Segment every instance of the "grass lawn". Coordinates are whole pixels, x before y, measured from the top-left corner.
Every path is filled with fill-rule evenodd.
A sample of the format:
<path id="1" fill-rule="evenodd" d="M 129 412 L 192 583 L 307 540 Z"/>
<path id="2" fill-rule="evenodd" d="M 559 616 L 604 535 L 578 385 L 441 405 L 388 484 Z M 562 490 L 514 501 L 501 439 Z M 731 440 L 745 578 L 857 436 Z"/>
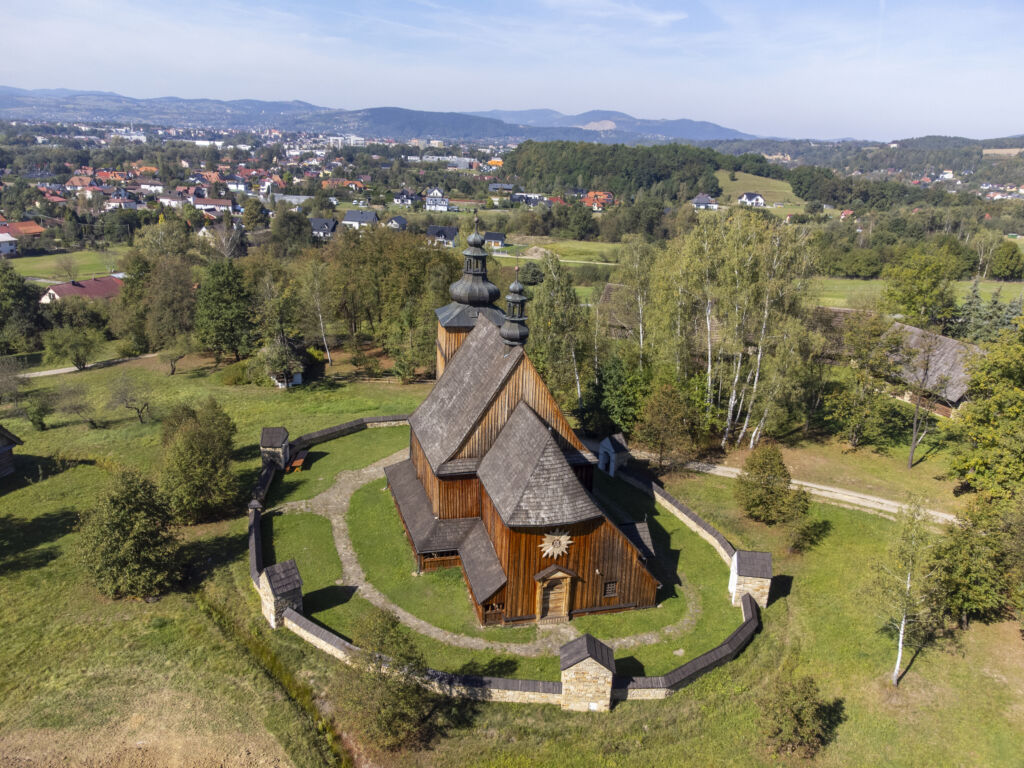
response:
<path id="1" fill-rule="evenodd" d="M 693 624 L 662 642 L 629 649 L 621 654 L 623 669 L 633 674 L 661 674 L 718 645 L 741 621 L 740 611 L 730 605 L 727 592 L 728 569 L 711 548 L 673 516 L 653 504 L 651 498 L 617 480 L 600 477 L 597 484 L 601 495 L 611 501 L 607 508 L 624 521 L 648 519 L 657 550 L 664 556 L 654 569 L 663 586 L 658 598 L 660 607 L 574 619 L 574 626 L 581 631 L 607 639 L 660 630 L 683 620 L 690 606 L 695 612 Z M 367 578 L 397 605 L 424 620 L 447 631 L 504 642 L 528 642 L 537 636 L 535 627 L 480 628 L 459 568 L 415 575 L 415 563 L 394 504 L 381 481 L 374 481 L 354 493 L 348 514 L 350 538 Z M 697 596 L 697 605 L 689 606 L 676 574 L 681 568 Z"/>
<path id="2" fill-rule="evenodd" d="M 876 302 L 881 297 L 885 282 L 880 279 L 866 280 L 847 278 L 819 277 L 814 279 L 812 289 L 819 305 L 841 307 L 864 308 Z M 1007 302 L 1013 300 L 1024 291 L 1024 282 L 1010 282 L 987 280 L 979 282 L 979 291 L 984 300 L 989 300 L 998 290 L 1002 301 Z M 955 286 L 958 297 L 962 299 L 969 293 L 972 281 L 958 281 Z"/>
<path id="3" fill-rule="evenodd" d="M 384 458 L 409 446 L 409 427 L 387 427 L 368 429 L 311 447 L 303 471 L 278 475 L 268 494 L 267 508 L 288 502 L 312 499 L 332 485 L 338 473 L 345 470 L 357 469 Z"/>
<path id="4" fill-rule="evenodd" d="M 416 575 L 415 561 L 391 495 L 384 488 L 384 481 L 372 481 L 353 495 L 348 515 L 349 531 L 360 564 L 369 581 L 402 608 L 444 630 L 504 642 L 529 642 L 536 638 L 536 627 L 479 628 L 460 569 L 452 568 Z"/>
<path id="5" fill-rule="evenodd" d="M 9 260 L 18 274 L 28 277 L 35 277 L 58 280 L 67 280 L 66 276 L 61 274 L 58 265 L 60 260 L 68 255 L 72 256 L 78 269 L 78 278 L 82 279 L 110 274 L 110 262 L 116 263 L 127 254 L 130 246 L 112 246 L 106 251 L 85 250 L 64 254 L 50 254 L 19 257 Z"/>
<path id="6" fill-rule="evenodd" d="M 344 573 L 334 545 L 329 520 L 307 512 L 281 515 L 267 515 L 263 520 L 266 564 L 295 558 L 303 581 L 304 613 L 358 645 L 364 641 L 362 630 L 364 619 L 377 608 L 344 585 Z M 429 666 L 445 671 L 488 674 L 498 676 L 556 680 L 558 676 L 558 659 L 553 656 L 532 658 L 514 657 L 496 653 L 450 647 L 425 636 L 403 628 L 410 640 L 422 652 Z M 362 490 L 368 493 L 379 493 L 384 484 L 382 479 L 369 484 Z"/>
<path id="7" fill-rule="evenodd" d="M 215 395 L 237 421 L 237 466 L 248 482 L 257 470 L 259 427 L 284 424 L 295 435 L 362 415 L 410 412 L 431 387 L 333 381 L 284 392 L 269 387 L 225 386 L 207 361 L 191 357 L 177 376 L 168 377 L 156 359 L 32 382 L 32 387 L 57 388 L 64 379 L 83 383 L 107 426 L 92 431 L 73 417 L 53 416 L 50 429 L 35 433 L 25 420 L 0 410 L 3 425 L 26 441 L 15 452 L 20 477 L 0 481 L 0 763 L 191 764 L 328 765 L 318 731 L 292 692 L 296 686 L 330 702 L 339 729 L 347 729 L 348 708 L 332 699 L 334 682 L 347 669 L 287 631 L 268 630 L 249 580 L 243 515 L 184 530 L 188 588 L 154 602 L 105 600 L 92 590 L 74 553 L 76 516 L 101 494 L 111 462 L 129 462 L 153 474 L 159 462 L 159 423 L 139 424 L 131 414 L 105 405 L 112 378 L 127 370 L 149 388 L 156 416 L 170 403 Z M 787 662 L 816 677 L 826 698 L 839 701 L 844 716 L 834 739 L 814 761 L 818 766 L 1016 765 L 1024 749 L 1024 643 L 1015 624 L 974 625 L 955 645 L 935 645 L 918 654 L 898 690 L 886 684 L 896 651 L 868 597 L 874 562 L 886 549 L 894 526 L 885 518 L 814 503 L 810 512 L 828 523 L 830 532 L 816 548 L 801 556 L 789 554 L 783 533 L 738 516 L 728 478 L 680 475 L 665 479 L 670 491 L 713 523 L 738 547 L 772 551 L 777 578 L 775 599 L 763 614 L 764 628 L 740 656 L 664 701 L 623 702 L 607 717 L 527 705 L 481 704 L 423 753 L 398 753 L 376 762 L 391 766 L 574 766 L 793 765 L 794 759 L 770 757 L 759 744 L 757 697 L 772 674 Z M 359 642 L 360 617 L 373 609 L 346 589 L 327 520 L 307 513 L 268 518 L 273 558 L 297 558 L 311 615 Z M 557 680 L 557 658 L 520 659 L 454 649 L 411 634 L 434 667 Z M 681 539 L 678 556 L 688 577 L 701 572 L 701 550 L 718 559 L 702 540 L 692 552 Z M 663 663 L 660 649 L 626 651 L 647 668 Z M 706 562 L 711 593 L 726 570 Z M 676 534 L 656 510 L 654 520 L 671 542 Z M 833 455 L 833 473 L 859 456 Z M 617 507 L 639 509 L 639 503 L 617 495 Z M 699 627 L 681 643 L 688 657 Z M 883 475 L 895 470 L 882 464 L 863 470 Z M 702 618 L 714 608 L 702 595 Z M 673 666 L 685 659 L 666 653 Z"/>
<path id="8" fill-rule="evenodd" d="M 157 360 L 139 360 L 116 367 L 32 380 L 32 388 L 60 390 L 68 381 L 83 385 L 105 428 L 92 430 L 72 416 L 52 415 L 47 431 L 35 432 L 24 419 L 0 411 L 2 423 L 25 441 L 15 453 L 20 477 L 0 479 L 0 631 L 4 638 L 0 658 L 0 764 L 19 756 L 44 765 L 85 757 L 99 764 L 174 764 L 186 753 L 191 765 L 290 764 L 315 767 L 331 762 L 313 722 L 288 694 L 279 677 L 299 668 L 325 686 L 339 672 L 329 659 L 287 633 L 271 633 L 259 615 L 258 600 L 248 581 L 244 517 L 240 513 L 227 520 L 183 530 L 189 590 L 172 593 L 155 603 L 104 600 L 92 589 L 73 551 L 77 515 L 92 505 L 109 481 L 108 471 L 116 463 L 133 464 L 152 476 L 160 462 L 160 422 L 138 423 L 134 416 L 108 405 L 106 395 L 116 377 L 127 373 L 149 392 L 156 418 L 172 403 L 215 395 L 237 423 L 236 464 L 247 487 L 258 467 L 258 432 L 263 425 L 285 425 L 295 435 L 360 416 L 410 412 L 430 387 L 370 383 L 322 382 L 285 392 L 268 387 L 222 385 L 220 371 L 201 358 L 188 358 L 180 373 L 170 378 Z M 406 428 L 383 428 L 351 436 L 347 445 L 322 459 L 340 468 L 361 466 L 408 443 Z M 323 481 L 315 466 L 287 490 L 291 497 L 313 494 Z"/>
<path id="9" fill-rule="evenodd" d="M 954 513 L 966 499 L 953 497 L 955 481 L 942 477 L 949 467 L 950 454 L 941 437 L 941 432 L 933 432 L 916 451 L 914 469 L 908 469 L 906 465 L 909 451 L 908 445 L 877 449 L 867 445 L 852 451 L 845 443 L 834 437 L 802 439 L 799 431 L 779 441 L 786 465 L 795 479 L 843 488 L 900 502 L 908 500 L 912 496 L 921 496 L 925 507 Z M 731 450 L 723 462 L 726 466 L 741 467 L 749 454 L 746 449 Z"/>
<path id="10" fill-rule="evenodd" d="M 730 180 L 728 171 L 720 170 L 715 173 L 723 192 L 718 202 L 732 204 L 743 194 L 748 192 L 761 194 L 767 205 L 771 206 L 775 203 L 789 203 L 799 207 L 799 212 L 803 212 L 804 201 L 795 195 L 789 182 L 757 176 L 742 172 L 736 172 L 736 181 Z"/>

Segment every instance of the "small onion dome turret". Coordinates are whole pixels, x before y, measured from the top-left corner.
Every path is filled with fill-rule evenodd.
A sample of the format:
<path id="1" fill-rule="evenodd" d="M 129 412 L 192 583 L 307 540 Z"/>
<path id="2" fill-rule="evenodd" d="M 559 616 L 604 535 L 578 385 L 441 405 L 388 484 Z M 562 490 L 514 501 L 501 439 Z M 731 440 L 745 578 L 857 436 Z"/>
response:
<path id="1" fill-rule="evenodd" d="M 509 308 L 505 314 L 505 320 L 500 329 L 500 334 L 504 342 L 509 345 L 524 345 L 529 335 L 529 330 L 525 323 L 524 305 L 528 298 L 524 295 L 525 287 L 518 281 L 518 267 L 516 267 L 516 280 L 509 286 L 510 293 L 505 297 Z"/>
<path id="2" fill-rule="evenodd" d="M 450 285 L 449 292 L 453 301 L 466 305 L 482 307 L 490 305 L 500 296 L 500 289 L 488 280 L 487 269 L 487 252 L 483 249 L 484 239 L 479 233 L 476 222 L 474 222 L 474 231 L 467 239 L 467 248 L 461 253 L 465 257 L 463 276 L 457 281 Z"/>

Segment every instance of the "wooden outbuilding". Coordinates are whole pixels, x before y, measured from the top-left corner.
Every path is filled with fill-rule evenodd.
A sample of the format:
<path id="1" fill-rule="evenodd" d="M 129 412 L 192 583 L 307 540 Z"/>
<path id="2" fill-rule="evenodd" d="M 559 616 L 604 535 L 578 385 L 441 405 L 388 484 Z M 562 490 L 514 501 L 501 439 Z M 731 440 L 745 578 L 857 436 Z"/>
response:
<path id="1" fill-rule="evenodd" d="M 659 584 L 646 565 L 653 552 L 643 541 L 646 526 L 634 525 L 629 534 L 615 525 L 591 496 L 596 458 L 582 445 L 523 349 L 526 338 L 523 286 L 517 280 L 510 288 L 508 315 L 493 305 L 499 290 L 488 281 L 482 235 L 469 236 L 463 277 L 451 286 L 452 303 L 438 310 L 438 383 L 410 419 L 410 459 L 387 468 L 386 474 L 420 570 L 459 565 L 462 569 L 480 622 L 486 624 L 566 621 L 579 614 L 652 606 Z"/>
<path id="2" fill-rule="evenodd" d="M 16 436 L 2 426 L 0 426 L 0 478 L 13 474 L 15 470 L 13 452 L 14 447 L 22 445 L 22 441 Z"/>

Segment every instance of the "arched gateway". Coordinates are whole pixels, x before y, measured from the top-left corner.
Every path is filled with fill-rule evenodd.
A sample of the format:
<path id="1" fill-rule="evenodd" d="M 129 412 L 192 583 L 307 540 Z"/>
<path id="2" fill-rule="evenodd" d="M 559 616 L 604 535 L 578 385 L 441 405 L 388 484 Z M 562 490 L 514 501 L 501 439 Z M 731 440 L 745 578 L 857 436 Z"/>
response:
<path id="1" fill-rule="evenodd" d="M 390 486 L 421 571 L 440 565 L 461 565 L 480 623 L 561 622 L 582 614 L 653 606 L 659 584 L 647 566 L 649 536 L 642 522 L 619 529 L 591 497 L 595 457 L 581 444 L 523 349 L 528 333 L 525 323 L 523 286 L 516 280 L 510 287 L 507 315 L 494 305 L 500 290 L 488 281 L 483 238 L 476 230 L 468 239 L 463 276 L 449 288 L 452 302 L 438 310 L 437 366 L 439 378 L 432 392 L 410 418 L 410 459 L 386 469 Z"/>

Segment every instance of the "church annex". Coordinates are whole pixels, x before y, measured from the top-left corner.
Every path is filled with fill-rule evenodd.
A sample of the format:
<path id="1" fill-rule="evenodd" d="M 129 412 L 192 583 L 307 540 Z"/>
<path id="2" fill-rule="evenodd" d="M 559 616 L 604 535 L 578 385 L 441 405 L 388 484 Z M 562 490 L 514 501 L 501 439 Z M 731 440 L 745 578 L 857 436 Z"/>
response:
<path id="1" fill-rule="evenodd" d="M 523 286 L 516 280 L 509 289 L 507 315 L 494 305 L 500 290 L 488 280 L 483 238 L 476 231 L 468 238 L 463 276 L 449 288 L 452 302 L 438 310 L 437 384 L 411 418 L 410 458 L 385 470 L 420 571 L 460 565 L 480 623 L 561 622 L 582 614 L 653 606 L 659 584 L 645 563 L 653 554 L 645 523 L 617 527 L 591 496 L 596 459 L 579 441 L 522 347 L 529 334 L 525 324 Z"/>

